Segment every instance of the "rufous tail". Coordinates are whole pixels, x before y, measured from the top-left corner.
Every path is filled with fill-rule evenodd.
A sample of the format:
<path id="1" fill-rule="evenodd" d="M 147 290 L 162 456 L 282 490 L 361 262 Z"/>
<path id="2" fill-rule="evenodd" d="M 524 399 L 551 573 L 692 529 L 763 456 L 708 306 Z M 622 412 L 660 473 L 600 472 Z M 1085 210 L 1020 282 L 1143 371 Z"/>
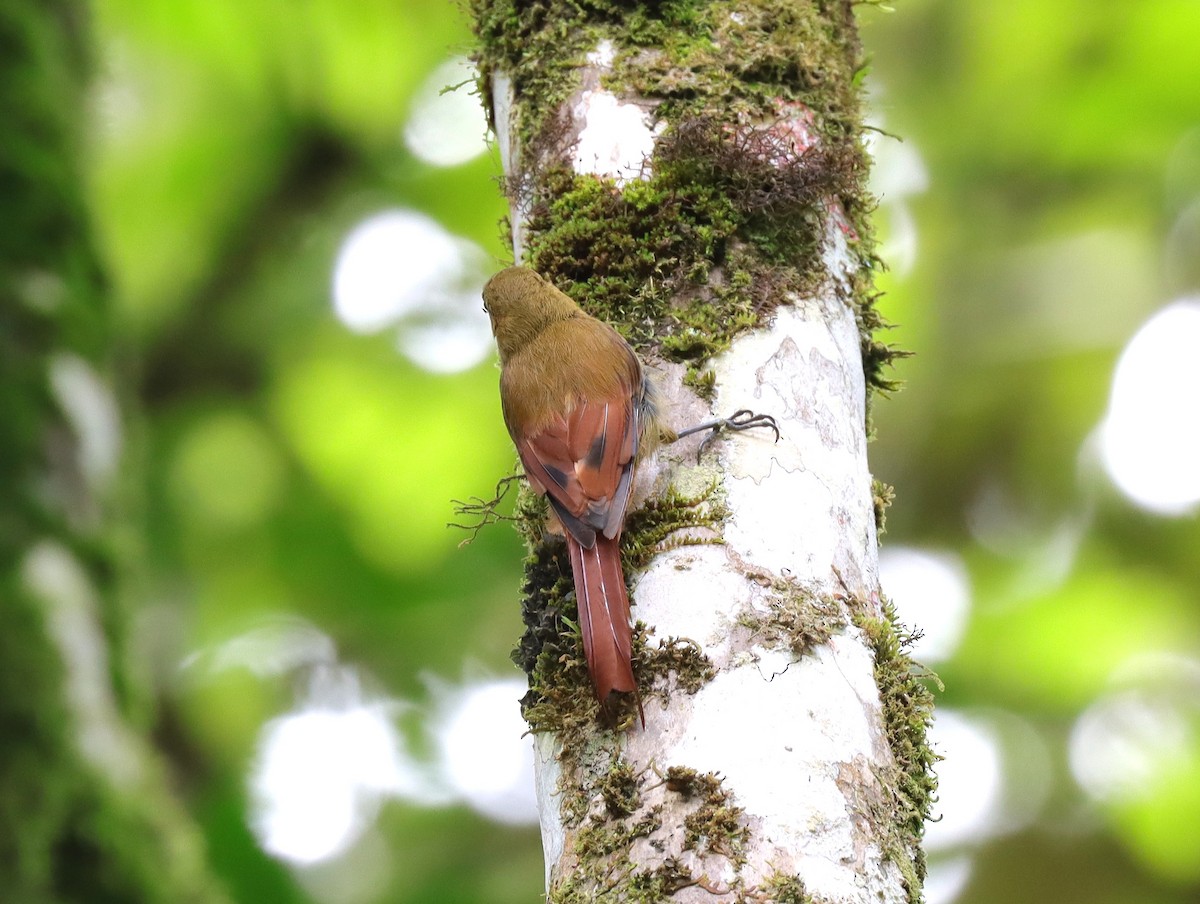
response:
<path id="1" fill-rule="evenodd" d="M 621 566 L 618 541 L 598 533 L 593 547 L 585 549 L 568 533 L 567 542 L 570 553 L 577 598 L 579 621 L 589 672 L 596 696 L 606 713 L 610 713 L 610 694 L 618 692 L 638 693 L 632 667 L 632 635 L 630 625 L 630 607 Z"/>

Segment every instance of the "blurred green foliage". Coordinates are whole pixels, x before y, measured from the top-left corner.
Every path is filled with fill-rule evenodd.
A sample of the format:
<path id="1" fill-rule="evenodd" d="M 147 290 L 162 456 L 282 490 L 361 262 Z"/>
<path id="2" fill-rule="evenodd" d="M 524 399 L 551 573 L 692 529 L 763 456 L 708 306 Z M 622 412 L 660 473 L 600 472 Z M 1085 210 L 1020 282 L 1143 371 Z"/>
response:
<path id="1" fill-rule="evenodd" d="M 1200 715 L 1196 665 L 1200 656 L 1200 524 L 1194 514 L 1172 519 L 1145 514 L 1115 491 L 1100 467 L 1096 429 L 1105 413 L 1115 359 L 1138 326 L 1169 301 L 1198 293 L 1196 233 L 1180 242 L 1180 223 L 1200 201 L 1200 64 L 1193 49 L 1200 38 L 1200 8 L 1191 3 L 974 2 L 907 0 L 891 15 L 865 16 L 864 39 L 872 54 L 876 115 L 920 155 L 928 172 L 928 188 L 880 208 L 886 239 L 906 227 L 896 210 L 906 204 L 915 221 L 917 252 L 911 269 L 884 277 L 882 311 L 897 325 L 896 338 L 916 354 L 896 368 L 906 387 L 894 400 L 877 406 L 873 468 L 899 491 L 884 544 L 917 544 L 952 550 L 968 564 L 974 605 L 962 645 L 938 670 L 947 687 L 941 705 L 984 714 L 1002 709 L 1035 728 L 1051 758 L 1053 788 L 1033 820 L 1009 836 L 940 853 L 976 855 L 960 901 L 1181 901 L 1194 899 L 1200 886 Z M 1080 757 L 1113 755 L 1113 749 L 1083 751 L 1079 715 L 1133 686 L 1147 708 L 1125 715 L 1155 725 L 1150 701 L 1165 701 L 1181 737 L 1170 753 L 1169 731 L 1133 731 L 1149 749 L 1130 743 L 1114 761 L 1125 790 L 1088 796 L 1076 781 Z M 1005 787 L 1019 794 L 1032 767 L 1018 757 L 1006 762 Z M 1184 664 L 1185 680 L 1162 663 Z"/>
<path id="2" fill-rule="evenodd" d="M 179 658 L 235 637 L 259 618 L 288 612 L 312 621 L 387 694 L 434 706 L 424 675 L 459 681 L 468 662 L 495 676 L 516 674 L 506 658 L 518 635 L 519 543 L 513 531 L 492 528 L 461 550 L 450 499 L 484 495 L 513 464 L 488 364 L 451 377 L 425 373 L 396 353 L 391 335 L 353 335 L 333 317 L 329 280 L 340 240 L 366 215 L 398 206 L 423 211 L 504 262 L 497 223 L 504 212 L 495 151 L 449 169 L 421 163 L 399 140 L 414 93 L 432 68 L 470 45 L 464 12 L 445 0 L 95 1 L 93 23 L 100 60 L 88 175 L 92 220 L 109 269 L 135 414 L 129 452 L 150 477 L 126 501 L 148 521 L 145 566 L 125 591 L 147 617 L 144 643 L 171 681 L 162 741 L 174 756 L 222 877 L 239 901 L 342 901 L 314 869 L 299 877 L 259 851 L 247 826 L 246 776 L 262 724 L 291 706 L 292 689 L 236 670 L 183 683 L 172 677 Z M 1050 752 L 1052 790 L 1032 820 L 949 851 L 972 858 L 962 902 L 1185 902 L 1200 890 L 1200 726 L 1193 697 L 1184 744 L 1130 795 L 1104 803 L 1084 794 L 1068 766 L 1069 737 L 1078 716 L 1113 688 L 1120 668 L 1142 653 L 1200 658 L 1200 523 L 1143 514 L 1112 490 L 1096 464 L 1092 432 L 1104 413 L 1113 365 L 1126 339 L 1154 309 L 1200 286 L 1195 247 L 1178 248 L 1178 220 L 1200 196 L 1200 6 L 1185 0 L 1097 4 L 1088 0 L 903 0 L 894 13 L 863 9 L 875 115 L 923 161 L 929 187 L 884 198 L 878 217 L 885 244 L 915 228 L 916 257 L 883 278 L 883 311 L 897 326 L 891 338 L 917 355 L 899 366 L 904 392 L 875 404 L 875 474 L 898 487 L 885 542 L 952 550 L 968 565 L 974 604 L 963 643 L 940 670 L 948 708 L 1015 715 Z M 537 833 L 494 826 L 464 809 L 429 810 L 392 803 L 350 857 L 387 861 L 366 901 L 534 901 L 542 877 Z M 1005 760 L 1007 788 L 1021 788 L 1023 762 Z"/>

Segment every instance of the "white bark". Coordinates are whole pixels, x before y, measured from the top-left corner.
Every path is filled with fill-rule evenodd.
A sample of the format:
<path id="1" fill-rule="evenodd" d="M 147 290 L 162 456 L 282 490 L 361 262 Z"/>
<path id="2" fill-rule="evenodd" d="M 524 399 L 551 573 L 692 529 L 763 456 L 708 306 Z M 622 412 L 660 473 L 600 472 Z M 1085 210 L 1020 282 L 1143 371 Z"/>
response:
<path id="1" fill-rule="evenodd" d="M 866 461 L 865 388 L 858 325 L 843 288 L 852 264 L 834 211 L 826 240 L 827 288 L 813 297 L 790 299 L 766 329 L 742 335 L 714 365 L 718 397 L 712 412 L 680 383 L 681 367 L 664 367 L 666 419 L 676 428 L 744 407 L 775 416 L 783 437 L 776 445 L 769 430 L 754 430 L 720 439 L 702 465 L 696 465 L 697 437 L 662 451 L 642 467 L 634 503 L 673 484 L 685 490 L 717 481 L 732 515 L 723 528 L 724 545 L 683 546 L 660 554 L 634 584 L 634 616 L 652 627 L 656 638 L 683 637 L 701 644 L 717 675 L 693 695 L 662 688 L 645 698 L 645 728 L 636 725 L 615 743 L 642 783 L 641 814 L 661 804 L 660 829 L 634 842 L 630 854 L 634 868 L 648 871 L 672 855 L 704 883 L 676 890 L 672 902 L 732 901 L 734 883 L 751 892 L 774 875 L 797 876 L 817 900 L 872 903 L 908 901 L 899 869 L 883 854 L 869 804 L 886 796 L 877 778 L 894 768 L 873 673 L 873 654 L 850 619 L 847 601 L 876 599 L 878 584 L 871 480 Z M 640 176 L 662 126 L 654 124 L 651 104 L 598 90 L 598 72 L 613 56 L 603 46 L 590 56 L 577 95 L 566 105 L 577 141 L 569 153 L 575 170 L 619 181 Z M 674 765 L 720 775 L 749 833 L 744 864 L 728 856 L 685 849 L 683 819 L 697 807 L 655 777 Z M 800 655 L 745 628 L 747 620 L 767 618 L 781 584 L 840 606 L 845 626 L 826 642 Z M 537 736 L 538 793 L 549 889 L 569 879 L 577 864 L 559 806 L 561 783 L 594 789 L 588 776 L 564 774 L 556 736 Z M 506 79 L 496 78 L 492 101 L 506 172 L 520 171 L 520 150 L 512 144 L 513 99 Z M 527 197 L 517 196 L 512 211 L 515 252 L 520 260 Z M 597 795 L 591 811 L 604 810 Z"/>
<path id="2" fill-rule="evenodd" d="M 774 445 L 765 430 L 742 433 L 720 443 L 720 480 L 732 515 L 724 529 L 724 546 L 681 547 L 658 556 L 634 586 L 635 616 L 654 626 L 657 637 L 684 636 L 700 642 L 719 673 L 693 696 L 674 694 L 665 708 L 648 705 L 646 730 L 630 732 L 624 752 L 634 767 L 683 765 L 720 774 L 745 813 L 753 838 L 742 878 L 749 887 L 775 872 L 798 875 L 810 894 L 841 902 L 907 901 L 898 868 L 884 859 L 871 822 L 855 809 L 862 794 L 877 794 L 875 774 L 892 766 L 873 674 L 874 658 L 857 629 L 850 627 L 802 656 L 761 643 L 737 624 L 745 616 L 770 616 L 771 590 L 762 586 L 761 572 L 794 582 L 817 597 L 866 599 L 877 591 L 876 542 L 864 423 L 865 390 L 857 326 L 849 308 L 831 292 L 779 310 L 772 328 L 741 337 L 716 364 L 719 413 L 745 406 L 775 415 L 784 438 Z M 681 892 L 675 900 L 713 900 L 698 888 L 690 898 Z M 735 877 L 728 861 L 718 879 L 727 886 Z M 686 455 L 674 468 L 688 468 Z"/>

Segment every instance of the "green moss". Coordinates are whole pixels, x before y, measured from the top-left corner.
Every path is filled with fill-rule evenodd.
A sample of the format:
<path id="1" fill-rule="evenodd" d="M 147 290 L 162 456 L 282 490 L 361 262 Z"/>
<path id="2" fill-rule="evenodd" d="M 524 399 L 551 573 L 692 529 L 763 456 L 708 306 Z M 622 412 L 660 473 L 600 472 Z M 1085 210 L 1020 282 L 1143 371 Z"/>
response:
<path id="1" fill-rule="evenodd" d="M 685 817 L 684 848 L 701 854 L 716 853 L 726 857 L 739 866 L 744 863 L 743 852 L 749 838 L 749 831 L 742 821 L 744 810 L 733 803 L 732 795 L 724 786 L 722 779 L 715 772 L 702 773 L 690 767 L 670 766 L 663 778 L 668 790 L 688 801 L 696 801 L 697 807 Z"/>
<path id="2" fill-rule="evenodd" d="M 629 816 L 637 810 L 641 804 L 640 783 L 629 764 L 619 760 L 610 768 L 599 785 L 599 790 L 604 801 L 606 810 L 611 816 L 620 818 Z"/>
<path id="3" fill-rule="evenodd" d="M 525 625 L 525 632 L 512 654 L 513 661 L 533 678 L 540 656 L 558 657 L 575 648 L 570 640 L 571 626 L 575 618 L 574 600 L 568 598 L 574 589 L 569 558 L 565 543 L 560 537 L 548 537 L 533 548 L 525 560 L 525 575 L 522 590 L 522 618 Z"/>
<path id="4" fill-rule="evenodd" d="M 894 774 L 878 776 L 890 795 L 887 808 L 872 820 L 884 835 L 884 855 L 899 867 L 912 902 L 919 904 L 925 872 L 925 859 L 920 843 L 935 796 L 937 785 L 933 767 L 939 758 L 929 745 L 926 736 L 933 714 L 933 695 L 923 679 L 935 676 L 912 659 L 908 652 L 913 638 L 899 625 L 890 602 L 883 598 L 880 604 L 882 617 L 867 603 L 857 600 L 853 608 L 853 621 L 862 631 L 875 656 L 874 676 L 880 693 L 885 727 L 895 766 Z"/>
<path id="5" fill-rule="evenodd" d="M 703 874 L 696 875 L 676 856 L 667 855 L 652 869 L 636 870 L 630 853 L 635 842 L 642 841 L 661 853 L 666 853 L 666 842 L 655 834 L 662 828 L 663 803 L 646 807 L 642 802 L 643 781 L 615 758 L 606 776 L 590 785 L 590 790 L 600 792 L 606 803 L 604 812 L 587 815 L 579 821 L 572 851 L 574 861 L 568 873 L 558 877 L 548 893 L 548 901 L 557 903 L 590 901 L 661 902 L 684 887 L 699 886 L 718 894 L 731 890 L 717 890 Z M 727 857 L 738 871 L 745 863 L 744 852 L 749 840 L 749 829 L 742 824 L 743 810 L 735 804 L 719 776 L 683 767 L 670 767 L 663 781 L 669 793 L 679 794 L 692 807 L 684 818 L 683 848 L 707 857 Z M 622 805 L 615 812 L 608 804 L 606 789 L 617 790 Z M 625 812 L 624 805 L 635 800 L 644 809 Z M 732 889 L 740 889 L 741 879 L 735 879 Z"/>
<path id="6" fill-rule="evenodd" d="M 803 883 L 798 876 L 777 873 L 767 879 L 761 886 L 761 891 L 766 894 L 765 900 L 779 904 L 814 904 L 814 899 L 807 893 Z"/>
<path id="7" fill-rule="evenodd" d="M 877 536 L 881 536 L 886 533 L 886 512 L 894 500 L 895 493 L 892 486 L 877 479 L 873 478 L 872 487 L 873 507 Z"/>
<path id="8" fill-rule="evenodd" d="M 854 311 L 861 335 L 863 365 L 869 387 L 888 390 L 887 367 L 900 353 L 875 337 L 882 327 L 873 280 L 882 267 L 874 248 L 862 137 L 861 62 L 850 0 L 667 0 L 654 4 L 619 0 L 473 0 L 479 45 L 476 51 L 485 96 L 501 71 L 511 83 L 517 106 L 513 135 L 523 170 L 509 174 L 504 190 L 521 202 L 524 259 L 594 314 L 616 326 L 643 356 L 684 364 L 686 385 L 711 398 L 715 381 L 706 364 L 741 332 L 764 324 L 780 304 L 821 291 L 836 291 Z M 580 867 L 554 884 L 550 901 L 662 900 L 679 888 L 704 881 L 671 862 L 653 871 L 633 871 L 627 846 L 653 834 L 633 810 L 642 782 L 614 757 L 621 735 L 600 728 L 574 621 L 569 567 L 561 540 L 543 537 L 544 512 L 519 507 L 531 551 L 524 586 L 526 633 L 514 658 L 531 674 L 525 712 L 534 731 L 554 730 L 563 744 L 563 819 L 586 830 L 577 846 Z M 662 127 L 644 177 L 624 184 L 575 173 L 568 164 L 571 124 L 563 119 L 563 104 L 577 90 L 584 57 L 607 37 L 616 49 L 611 70 L 601 75 L 603 88 L 650 103 Z M 919 880 L 919 825 L 928 805 L 915 723 L 924 731 L 917 690 L 903 683 L 900 650 L 892 657 L 883 629 L 855 610 L 875 652 L 898 774 L 884 777 L 904 833 L 887 852 Z M 719 542 L 724 509 L 711 488 L 691 500 L 676 490 L 630 515 L 622 547 L 627 572 L 644 567 L 656 553 L 682 543 Z M 845 626 L 844 608 L 784 582 L 773 587 L 770 614 L 742 625 L 799 656 Z M 696 803 L 684 826 L 689 849 L 738 859 L 747 838 L 739 810 L 716 780 L 675 772 L 667 783 L 686 789 Z M 652 650 L 642 625 L 635 632 L 635 666 L 643 692 L 661 686 L 660 676 L 675 675 L 675 687 L 688 692 L 710 678 L 712 665 L 694 643 L 673 637 Z M 839 229 L 853 260 L 847 284 L 830 285 L 821 256 L 828 231 Z M 745 900 L 808 901 L 796 877 L 779 876 L 750 893 L 735 889 Z"/>
<path id="9" fill-rule="evenodd" d="M 531 550 L 541 543 L 546 532 L 546 526 L 549 515 L 549 505 L 544 495 L 533 492 L 523 481 L 515 502 L 512 517 L 519 532 Z"/>
<path id="10" fill-rule="evenodd" d="M 891 328 L 879 314 L 876 304 L 882 294 L 873 290 L 873 280 L 876 273 L 886 269 L 882 261 L 872 253 L 864 267 L 857 272 L 853 279 L 853 296 L 861 300 L 855 309 L 859 329 L 864 372 L 868 387 L 880 393 L 888 394 L 900 388 L 900 382 L 891 378 L 889 374 L 896 361 L 910 356 L 911 353 L 879 340 L 877 333 Z M 864 218 L 862 229 L 869 228 Z"/>
<path id="11" fill-rule="evenodd" d="M 664 901 L 680 890 L 697 884 L 697 880 L 680 860 L 674 857 L 667 857 L 661 864 L 650 870 L 636 871 L 629 876 L 628 886 L 634 901 L 653 902 Z"/>
<path id="12" fill-rule="evenodd" d="M 668 638 L 657 646 L 650 646 L 649 637 L 653 632 L 639 621 L 635 627 L 634 652 L 639 685 L 648 690 L 666 686 L 669 679 L 673 678 L 673 689 L 693 695 L 716 675 L 711 661 L 697 642 L 684 638 Z"/>
<path id="13" fill-rule="evenodd" d="M 615 854 L 625 856 L 631 843 L 650 834 L 657 826 L 655 819 L 661 810 L 655 809 L 648 817 L 634 821 L 628 820 L 613 820 L 591 824 L 583 827 L 577 834 L 576 852 L 581 859 L 592 861 L 610 857 Z"/>
<path id="14" fill-rule="evenodd" d="M 779 163 L 778 137 L 768 128 L 731 132 L 713 120 L 696 119 L 669 128 L 659 141 L 651 163 L 652 176 L 623 187 L 560 167 L 541 173 L 525 227 L 529 262 L 597 316 L 617 326 L 640 353 L 689 365 L 689 382 L 697 383 L 704 362 L 728 349 L 735 335 L 759 325 L 786 297 L 815 291 L 823 276 L 819 239 L 828 197 L 849 189 L 862 165 L 856 150 L 814 148 L 786 163 Z"/>
<path id="15" fill-rule="evenodd" d="M 589 680 L 578 624 L 573 581 L 565 541 L 560 537 L 545 534 L 544 525 L 526 560 L 522 608 L 525 631 L 511 658 L 529 675 L 530 689 L 522 701 L 523 714 L 533 732 L 552 731 L 559 735 L 566 759 L 578 763 L 583 747 L 603 720 Z M 716 484 L 709 484 L 695 496 L 672 490 L 629 516 L 622 542 L 623 564 L 627 574 L 645 566 L 654 554 L 675 546 L 719 542 L 719 537 L 687 531 L 717 531 L 728 512 L 716 497 Z M 657 688 L 693 693 L 715 674 L 711 662 L 695 642 L 671 637 L 656 646 L 650 643 L 646 626 L 639 621 L 634 627 L 633 658 L 635 674 L 644 695 Z M 545 512 L 535 500 L 517 503 L 528 537 L 544 524 Z M 630 696 L 621 703 L 613 727 L 618 731 L 629 728 L 637 717 L 637 701 Z"/>
<path id="16" fill-rule="evenodd" d="M 598 4 L 567 0 L 470 0 L 469 6 L 478 43 L 474 58 L 480 72 L 480 91 L 490 115 L 490 97 L 496 72 L 501 71 L 511 80 L 514 93 L 523 100 L 518 131 L 522 146 L 529 147 L 533 136 L 553 118 L 555 112 L 576 88 L 577 71 L 587 53 L 598 41 L 603 25 L 611 19 Z"/>
<path id="17" fill-rule="evenodd" d="M 870 283 L 880 267 L 866 217 L 875 204 L 865 188 L 867 166 L 861 140 L 861 59 L 850 2 L 739 0 L 677 0 L 655 4 L 617 2 L 474 0 L 478 61 L 485 98 L 498 71 L 510 78 L 518 101 L 517 139 L 526 170 L 510 175 L 507 188 L 532 206 L 523 225 L 527 261 L 592 312 L 619 327 L 640 352 L 687 364 L 687 383 L 709 396 L 712 388 L 701 376 L 704 362 L 725 350 L 738 332 L 760 325 L 785 298 L 814 292 L 825 277 L 819 252 L 830 210 L 837 207 L 849 225 L 844 230 L 864 274 L 849 295 L 862 316 L 864 365 L 870 386 L 887 387 L 881 371 L 897 353 L 871 338 L 879 325 Z M 570 136 L 559 111 L 578 86 L 578 68 L 602 39 L 612 39 L 616 54 L 603 86 L 621 96 L 645 98 L 665 128 L 648 163 L 649 178 L 625 184 L 574 173 L 563 161 Z"/>
<path id="18" fill-rule="evenodd" d="M 595 731 L 595 712 L 582 657 L 557 650 L 558 680 L 541 687 L 542 698 L 529 708 L 531 724 L 538 725 L 547 712 L 564 743 L 563 766 L 577 784 L 564 784 L 562 811 L 567 825 L 587 824 L 575 854 L 589 864 L 549 897 L 551 901 L 622 900 L 658 901 L 675 889 L 701 882 L 676 864 L 641 872 L 632 871 L 627 849 L 637 838 L 650 838 L 656 826 L 647 814 L 637 815 L 644 799 L 644 782 L 619 756 L 613 755 L 616 734 Z M 882 843 L 884 856 L 898 867 L 912 901 L 918 903 L 926 866 L 920 844 L 937 785 L 932 768 L 937 759 L 925 737 L 932 714 L 932 695 L 922 679 L 929 675 L 908 654 L 910 639 L 897 624 L 891 605 L 883 600 L 881 613 L 865 600 L 845 601 L 875 656 L 875 679 L 881 695 L 884 724 L 893 757 L 892 768 L 876 773 L 876 785 L 854 801 L 854 809 L 869 819 Z M 700 854 L 723 856 L 740 866 L 750 840 L 742 811 L 717 775 L 682 766 L 671 766 L 662 777 L 668 791 L 696 804 L 684 818 L 684 848 Z M 761 642 L 781 646 L 801 655 L 846 625 L 839 601 L 813 597 L 797 587 L 764 574 L 758 577 L 778 595 L 767 616 L 742 622 L 742 627 L 755 631 Z M 711 676 L 711 665 L 697 646 L 685 640 L 669 640 L 654 651 L 648 648 L 643 625 L 637 635 L 640 684 L 655 687 L 658 675 L 677 674 L 681 688 L 687 675 L 696 675 L 697 687 Z M 797 878 L 781 875 L 739 893 L 744 901 L 811 902 Z M 621 886 L 645 897 L 606 897 L 602 878 L 620 875 L 637 878 Z M 603 816 L 589 815 L 589 801 L 598 796 L 603 803 Z M 861 778 L 851 776 L 848 787 L 861 789 Z M 588 766 L 602 757 L 601 767 Z"/>
<path id="19" fill-rule="evenodd" d="M 846 626 L 843 608 L 837 600 L 813 595 L 794 580 L 777 577 L 765 572 L 750 571 L 746 577 L 769 589 L 765 612 L 743 613 L 737 620 L 738 625 L 750 631 L 753 643 L 775 648 L 789 650 L 797 657 L 803 656 L 816 646 L 826 643 L 833 634 Z"/>
<path id="20" fill-rule="evenodd" d="M 591 686 L 577 626 L 564 615 L 561 608 L 565 590 L 560 584 L 551 586 L 549 595 L 539 590 L 526 597 L 522 608 L 527 615 L 532 612 L 545 625 L 539 638 L 531 639 L 535 629 L 528 625 L 517 654 L 540 641 L 541 645 L 529 675 L 529 690 L 521 702 L 523 714 L 533 732 L 551 731 L 559 735 L 564 746 L 572 747 L 575 741 L 583 742 L 589 730 L 601 723 L 601 714 Z M 540 609 L 533 608 L 539 597 L 551 599 L 550 605 Z M 564 579 L 570 588 L 570 575 Z M 573 599 L 565 604 L 574 607 Z"/>
<path id="21" fill-rule="evenodd" d="M 486 93 L 497 71 L 505 72 L 526 109 L 519 132 L 526 147 L 553 123 L 559 107 L 577 87 L 577 69 L 603 38 L 613 39 L 618 52 L 604 86 L 617 93 L 630 93 L 660 101 L 659 115 L 672 122 L 718 110 L 733 118 L 769 115 L 781 101 L 802 102 L 811 110 L 822 134 L 835 138 L 855 135 L 858 127 L 861 51 L 857 43 L 851 3 L 802 0 L 786 4 L 764 0 L 668 0 L 654 4 L 601 0 L 473 0 L 470 5 L 479 42 L 475 55 Z"/>
<path id="22" fill-rule="evenodd" d="M 727 858 L 738 868 L 745 864 L 745 852 L 750 836 L 748 828 L 743 824 L 744 810 L 733 803 L 732 795 L 714 774 L 708 774 L 714 783 L 705 787 L 698 808 L 684 817 L 684 850 L 693 850 L 700 854 L 715 853 Z"/>
<path id="23" fill-rule="evenodd" d="M 516 517 L 527 539 L 532 539 L 531 550 L 526 559 L 522 609 L 525 631 L 511 657 L 530 677 L 530 691 L 523 700 L 523 711 L 532 731 L 581 732 L 601 715 L 590 685 L 578 627 L 569 557 L 563 538 L 545 534 L 545 500 L 525 490 L 518 499 Z M 720 542 L 718 532 L 728 512 L 719 498 L 716 483 L 709 483 L 692 495 L 673 489 L 629 515 L 622 539 L 622 559 L 626 575 L 645 567 L 656 553 L 681 546 Z M 711 663 L 694 642 L 671 638 L 656 647 L 649 644 L 645 625 L 639 622 L 634 626 L 634 669 L 642 689 L 665 685 L 668 674 L 675 675 L 675 687 L 693 693 L 713 675 Z M 629 725 L 636 714 L 636 704 L 631 698 L 617 715 L 617 725 Z"/>
<path id="24" fill-rule="evenodd" d="M 701 371 L 694 367 L 687 370 L 684 379 L 684 385 L 688 386 L 699 397 L 703 400 L 710 403 L 714 401 L 716 393 L 716 376 L 714 371 L 710 370 Z"/>
<path id="25" fill-rule="evenodd" d="M 799 2 L 784 4 L 767 0 L 718 0 L 706 3 L 672 4 L 660 22 L 643 15 L 630 30 L 630 48 L 617 56 L 610 84 L 645 97 L 664 99 L 661 114 L 672 120 L 709 114 L 716 108 L 742 118 L 764 117 L 776 112 L 781 101 L 802 102 L 812 111 L 822 133 L 834 138 L 854 134 L 859 105 L 854 76 L 861 50 L 852 42 L 854 29 L 845 27 L 849 5 Z"/>
<path id="26" fill-rule="evenodd" d="M 720 789 L 721 783 L 719 778 L 713 773 L 701 773 L 689 767 L 679 766 L 670 766 L 667 771 L 664 780 L 668 790 L 679 795 L 685 799 L 691 799 L 697 797 L 706 797 L 717 793 Z"/>
<path id="27" fill-rule="evenodd" d="M 671 486 L 662 497 L 651 499 L 628 516 L 622 542 L 622 556 L 626 570 L 643 570 L 655 556 L 667 550 L 690 545 L 706 545 L 720 542 L 719 530 L 730 513 L 719 495 L 719 488 L 717 482 L 709 482 L 695 494 L 686 494 Z"/>
<path id="28" fill-rule="evenodd" d="M 663 899 L 650 896 L 665 886 L 673 870 L 665 865 L 646 874 L 634 896 L 628 894 L 629 889 L 617 885 L 614 880 L 634 873 L 630 853 L 634 843 L 648 837 L 660 827 L 662 806 L 658 805 L 634 818 L 592 818 L 575 833 L 573 853 L 576 858 L 575 868 L 568 874 L 560 877 L 549 890 L 546 900 L 555 904 L 570 904 L 599 901 L 645 902 Z M 658 884 L 650 880 L 656 875 L 660 878 Z"/>

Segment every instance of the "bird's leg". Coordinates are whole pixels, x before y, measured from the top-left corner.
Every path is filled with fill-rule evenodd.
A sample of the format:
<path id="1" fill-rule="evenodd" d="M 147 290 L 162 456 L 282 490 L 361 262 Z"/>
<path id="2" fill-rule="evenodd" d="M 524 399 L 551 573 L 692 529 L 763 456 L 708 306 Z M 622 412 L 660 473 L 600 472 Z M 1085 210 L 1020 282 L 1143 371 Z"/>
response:
<path id="1" fill-rule="evenodd" d="M 726 430 L 737 432 L 760 427 L 771 429 L 775 435 L 775 442 L 779 441 L 781 434 L 774 418 L 769 415 L 756 413 L 748 409 L 741 409 L 728 417 L 711 420 L 679 431 L 672 441 L 706 430 L 711 431 L 708 437 L 702 442 L 697 454 L 698 459 L 707 446 L 717 435 Z"/>
<path id="2" fill-rule="evenodd" d="M 710 430 L 717 434 L 722 430 L 740 431 L 760 427 L 767 427 L 775 433 L 775 442 L 779 440 L 781 435 L 774 418 L 769 415 L 755 413 L 748 409 L 742 409 L 727 418 L 720 418 L 705 422 L 677 432 L 677 439 L 706 430 Z"/>

